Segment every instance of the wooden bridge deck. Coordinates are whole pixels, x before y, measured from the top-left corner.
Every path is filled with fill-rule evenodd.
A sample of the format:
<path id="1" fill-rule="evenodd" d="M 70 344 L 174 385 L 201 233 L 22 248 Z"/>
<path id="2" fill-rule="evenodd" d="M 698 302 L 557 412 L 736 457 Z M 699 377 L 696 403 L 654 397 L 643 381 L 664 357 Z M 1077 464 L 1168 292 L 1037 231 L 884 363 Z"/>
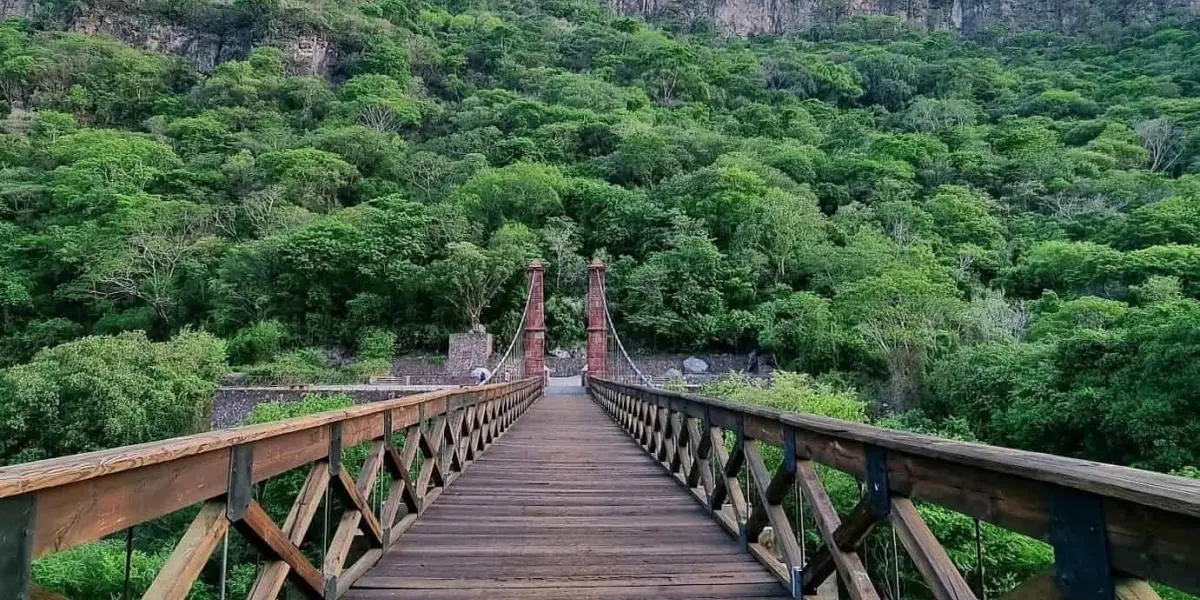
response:
<path id="1" fill-rule="evenodd" d="M 395 549 L 384 556 L 345 596 L 346 600 L 458 599 L 681 598 L 730 598 L 787 597 L 779 581 L 748 554 L 740 551 L 737 543 L 586 395 L 552 394 L 536 402 L 516 424 L 419 517 Z"/>

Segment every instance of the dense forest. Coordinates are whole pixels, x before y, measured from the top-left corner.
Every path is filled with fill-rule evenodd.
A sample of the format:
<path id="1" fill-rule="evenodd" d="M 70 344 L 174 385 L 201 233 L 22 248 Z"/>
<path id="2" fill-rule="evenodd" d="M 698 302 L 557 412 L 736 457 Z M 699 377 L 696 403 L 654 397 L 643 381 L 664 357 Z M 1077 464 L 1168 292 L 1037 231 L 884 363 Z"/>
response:
<path id="1" fill-rule="evenodd" d="M 1200 26 L 1173 22 L 1076 38 L 1037 32 L 996 32 L 974 41 L 912 31 L 891 18 L 861 18 L 791 38 L 719 39 L 697 23 L 689 33 L 611 15 L 591 0 L 424 4 L 381 0 L 295 7 L 266 2 L 158 7 L 264 32 L 317 31 L 340 50 L 326 77 L 288 76 L 284 53 L 269 44 L 202 74 L 178 58 L 55 28 L 73 8 L 51 3 L 0 28 L 0 99 L 6 112 L 0 136 L 0 364 L 11 367 L 0 380 L 5 439 L 24 447 L 47 402 L 120 381 L 110 369 L 83 383 L 115 346 L 150 357 L 173 336 L 189 330 L 190 361 L 207 364 L 225 348 L 237 369 L 309 378 L 370 372 L 396 350 L 436 349 L 450 332 L 482 324 L 503 338 L 512 333 L 523 300 L 522 265 L 537 255 L 549 261 L 547 307 L 552 345 L 582 340 L 585 263 L 594 256 L 609 262 L 612 306 L 629 345 L 645 350 L 758 350 L 775 354 L 782 366 L 855 388 L 882 414 L 918 410 L 935 422 L 954 420 L 991 442 L 1171 471 L 1200 463 L 1200 387 L 1194 367 L 1200 347 L 1200 122 Z M 171 393 L 203 383 L 145 376 L 137 393 Z M 122 335 L 47 353 L 37 351 L 85 336 Z M 330 369 L 330 355 L 361 354 L 346 370 Z M 119 442 L 149 434 L 122 431 Z"/>
<path id="2" fill-rule="evenodd" d="M 549 263 L 546 304 L 551 347 L 583 340 L 586 263 L 593 257 L 608 262 L 611 309 L 627 344 L 640 351 L 764 351 L 790 372 L 775 391 L 729 382 L 711 393 L 932 433 L 1190 475 L 1200 463 L 1200 44 L 1200 23 L 1177 22 L 1099 31 L 1090 37 L 998 30 L 968 42 L 945 32 L 919 33 L 890 18 L 859 18 L 792 37 L 721 38 L 703 23 L 653 25 L 609 14 L 594 0 L 375 1 L 142 4 L 138 8 L 237 25 L 265 38 L 288 32 L 322 36 L 337 47 L 337 61 L 320 76 L 291 76 L 284 52 L 268 44 L 202 73 L 182 59 L 63 29 L 76 5 L 45 0 L 30 17 L 0 24 L 0 459 L 9 463 L 176 435 L 199 427 L 216 384 L 228 369 L 299 379 L 353 378 L 381 369 L 396 351 L 437 351 L 449 333 L 478 325 L 505 339 L 514 332 L 524 299 L 523 267 L 535 256 Z M 1010 555 L 993 556 L 989 576 L 998 590 L 1037 566 L 1046 553 L 991 532 Z M 42 577 L 70 577 L 80 560 L 101 566 L 122 548 L 105 542 L 41 564 Z M 948 519 L 934 528 L 968 548 L 970 524 Z M 84 598 L 110 598 L 100 577 Z"/>

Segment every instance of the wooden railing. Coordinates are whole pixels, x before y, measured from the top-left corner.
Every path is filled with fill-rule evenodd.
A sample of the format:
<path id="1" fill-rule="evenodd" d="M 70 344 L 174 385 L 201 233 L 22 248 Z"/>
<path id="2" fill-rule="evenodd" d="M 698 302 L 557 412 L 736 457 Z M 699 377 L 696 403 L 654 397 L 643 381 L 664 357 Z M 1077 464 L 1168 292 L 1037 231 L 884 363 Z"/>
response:
<path id="1" fill-rule="evenodd" d="M 1200 481 L 1092 462 L 923 436 L 819 417 L 731 403 L 693 395 L 590 379 L 589 394 L 733 535 L 800 597 L 811 596 L 834 573 L 853 600 L 873 600 L 881 597 L 859 555 L 863 541 L 880 523 L 889 523 L 934 596 L 940 600 L 977 598 L 916 509 L 913 501 L 931 503 L 1049 543 L 1055 552 L 1055 567 L 1017 587 L 1006 599 L 1157 599 L 1146 579 L 1190 593 L 1200 593 Z M 866 483 L 863 499 L 846 517 L 839 516 L 818 476 L 817 463 L 844 472 Z M 804 554 L 783 505 L 794 486 L 812 509 L 823 545 L 816 553 Z M 769 472 L 759 447 L 764 444 L 781 448 L 784 461 L 773 474 Z M 760 501 L 751 505 L 739 486 L 739 475 L 746 478 Z M 767 526 L 772 527 L 772 549 L 757 542 Z"/>
<path id="2" fill-rule="evenodd" d="M 31 592 L 30 565 L 36 558 L 94 540 L 198 504 L 202 507 L 143 598 L 183 600 L 231 525 L 259 551 L 265 561 L 248 597 L 257 600 L 275 599 L 287 578 L 310 597 L 335 599 L 349 588 L 468 465 L 514 422 L 543 391 L 540 378 L 511 383 L 427 393 L 288 420 L 19 465 L 0 469 L 0 600 L 29 598 Z M 310 464 L 307 477 L 283 525 L 277 525 L 252 495 L 256 484 Z M 346 508 L 322 551 L 324 564 L 315 566 L 301 550 L 307 532 L 328 488 Z M 343 465 L 342 450 L 369 442 L 369 453 L 356 481 Z M 360 531 L 368 549 L 351 564 L 346 564 Z M 389 485 L 377 480 L 385 470 Z"/>

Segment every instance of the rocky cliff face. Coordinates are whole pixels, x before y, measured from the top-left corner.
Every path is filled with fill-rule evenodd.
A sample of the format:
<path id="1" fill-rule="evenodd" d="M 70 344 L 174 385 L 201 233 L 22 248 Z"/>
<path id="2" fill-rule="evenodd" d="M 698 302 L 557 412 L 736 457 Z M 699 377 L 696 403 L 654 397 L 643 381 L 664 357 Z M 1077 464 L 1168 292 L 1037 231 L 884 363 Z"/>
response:
<path id="1" fill-rule="evenodd" d="M 233 10 L 227 0 L 215 0 L 207 8 L 213 19 L 193 18 L 186 21 L 147 7 L 135 0 L 124 0 L 118 3 L 110 3 L 103 0 L 84 3 L 79 11 L 70 15 L 36 15 L 36 0 L 0 0 L 0 18 L 19 17 L 51 18 L 60 21 L 59 25 L 81 33 L 113 37 L 133 47 L 180 56 L 201 72 L 209 72 L 224 61 L 245 58 L 256 46 L 273 45 L 283 50 L 290 75 L 328 75 L 335 65 L 337 47 L 326 37 L 319 34 L 278 34 L 268 38 L 256 38 L 251 27 L 222 13 L 226 10 Z"/>
<path id="2" fill-rule="evenodd" d="M 1047 29 L 1070 33 L 1106 23 L 1129 24 L 1154 21 L 1173 15 L 1193 15 L 1200 11 L 1200 0 L 607 0 L 609 7 L 622 14 L 638 15 L 651 19 L 673 19 L 691 23 L 703 18 L 710 18 L 723 33 L 731 35 L 780 34 L 799 31 L 815 25 L 840 23 L 859 15 L 893 15 L 913 26 L 929 30 L 950 30 L 970 37 L 995 26 Z"/>

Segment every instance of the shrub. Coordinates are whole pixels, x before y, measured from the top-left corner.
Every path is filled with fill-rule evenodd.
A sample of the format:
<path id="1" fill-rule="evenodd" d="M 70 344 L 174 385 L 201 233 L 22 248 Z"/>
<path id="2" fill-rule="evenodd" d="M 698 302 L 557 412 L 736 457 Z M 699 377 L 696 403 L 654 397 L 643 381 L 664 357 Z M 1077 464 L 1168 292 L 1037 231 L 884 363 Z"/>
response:
<path id="1" fill-rule="evenodd" d="M 761 405 L 786 411 L 808 413 L 855 422 L 864 422 L 866 418 L 866 404 L 853 390 L 837 388 L 831 384 L 814 381 L 809 375 L 801 373 L 777 372 L 773 384 L 769 386 L 762 382 L 741 376 L 735 376 L 704 386 L 703 393 L 717 396 L 738 402 Z"/>
<path id="2" fill-rule="evenodd" d="M 354 380 L 352 375 L 344 373 L 330 366 L 323 351 L 313 348 L 307 348 L 283 353 L 272 362 L 254 365 L 246 369 L 247 377 L 252 381 L 258 383 L 289 384 L 322 383 L 340 383 Z"/>
<path id="3" fill-rule="evenodd" d="M 274 359 L 280 351 L 287 336 L 287 329 L 283 324 L 274 320 L 256 323 L 239 331 L 229 343 L 229 352 L 231 364 L 244 365 L 268 362 Z"/>
<path id="4" fill-rule="evenodd" d="M 397 337 L 395 333 L 381 328 L 366 328 L 358 337 L 358 353 L 361 360 L 376 359 L 390 361 L 394 356 L 397 343 Z"/>
<path id="5" fill-rule="evenodd" d="M 168 342 L 153 343 L 140 331 L 111 336 L 88 337 L 38 352 L 31 362 L 0 372 L 0 461 L 21 462 L 150 441 L 192 433 L 205 427 L 214 391 L 226 371 L 224 343 L 206 333 L 185 331 Z"/>

